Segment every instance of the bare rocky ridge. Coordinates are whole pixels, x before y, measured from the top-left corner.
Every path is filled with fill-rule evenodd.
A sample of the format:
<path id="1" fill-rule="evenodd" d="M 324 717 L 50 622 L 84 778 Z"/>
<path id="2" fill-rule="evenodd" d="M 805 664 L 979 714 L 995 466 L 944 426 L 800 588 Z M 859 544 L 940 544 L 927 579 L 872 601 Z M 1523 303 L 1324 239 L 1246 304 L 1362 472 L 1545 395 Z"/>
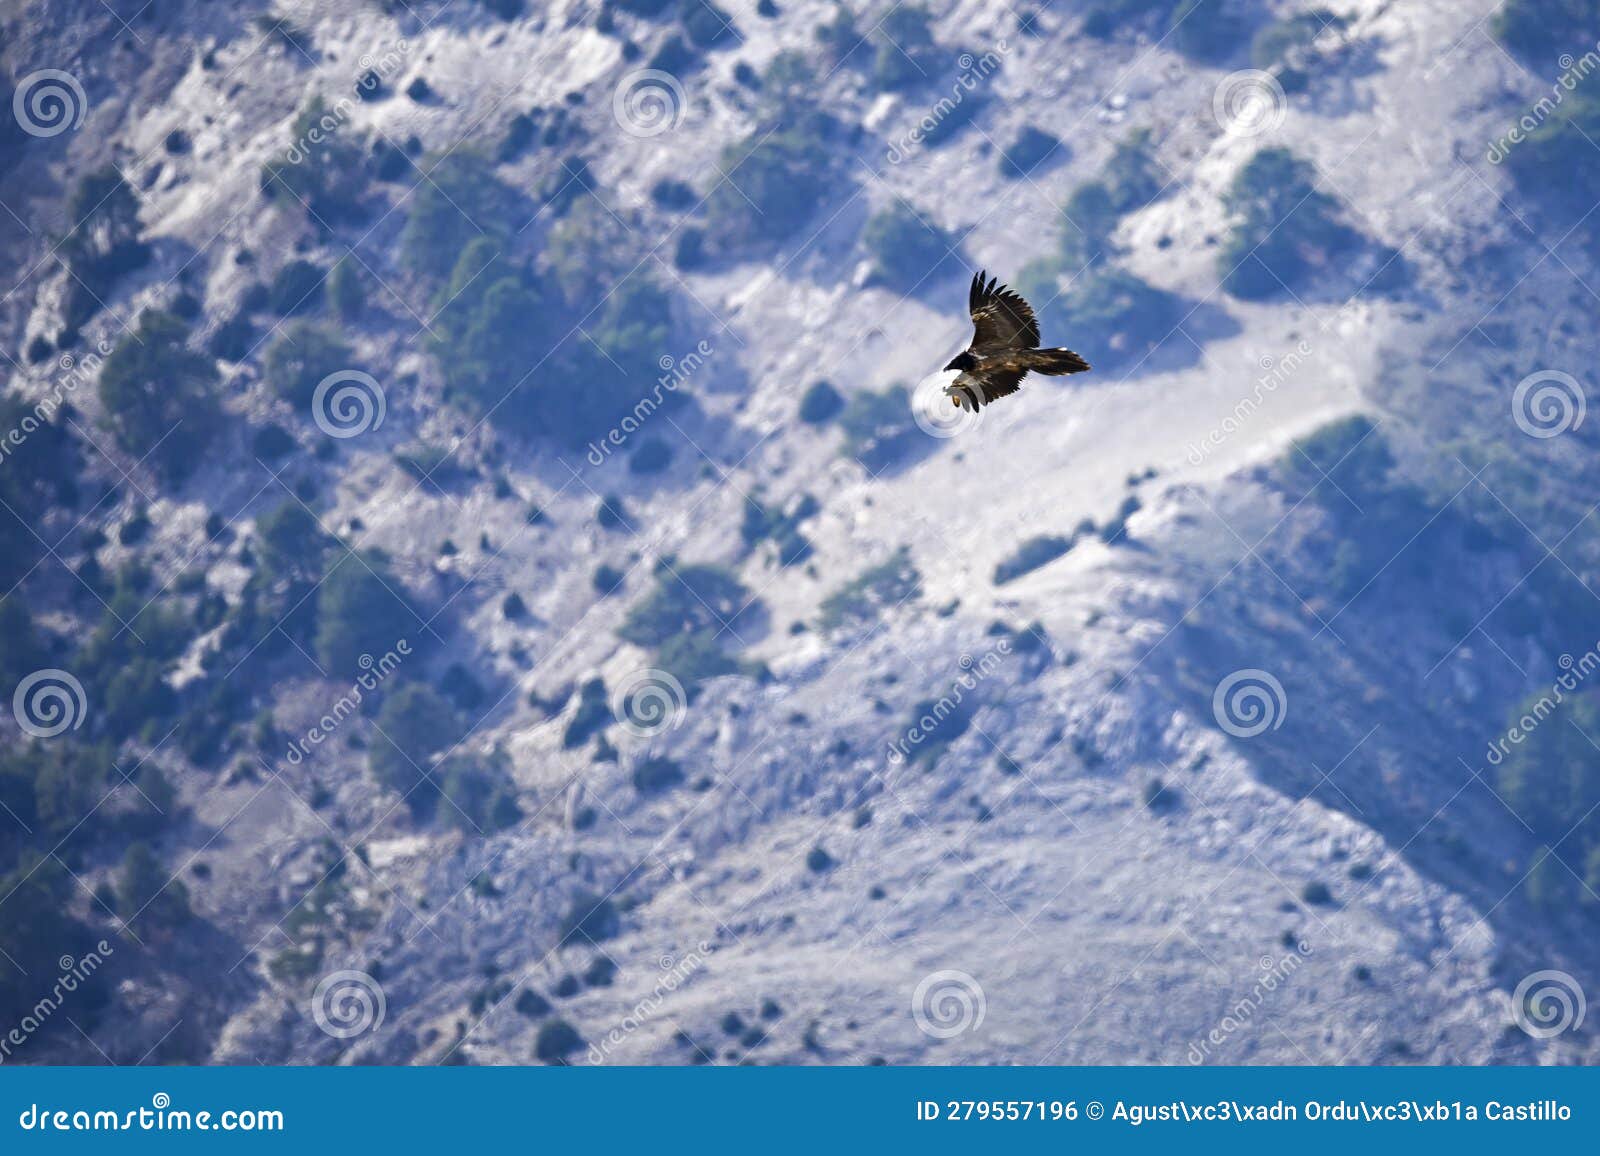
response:
<path id="1" fill-rule="evenodd" d="M 316 46 L 307 61 L 220 4 L 164 5 L 130 37 L 97 6 L 34 5 L 8 23 L 11 68 L 69 67 L 89 89 L 92 114 L 70 141 L 38 142 L 0 188 L 30 231 L 0 233 L 19 275 L 42 260 L 70 177 L 114 156 L 138 185 L 154 258 L 85 329 L 84 342 L 115 341 L 187 265 L 202 277 L 208 327 L 225 317 L 250 279 L 232 254 L 275 260 L 303 230 L 257 189 L 308 95 L 349 92 L 358 61 L 406 44 L 392 99 L 354 105 L 339 131 L 445 150 L 464 138 L 497 141 L 513 113 L 581 92 L 595 182 L 610 209 L 663 240 L 645 265 L 680 290 L 678 360 L 703 339 L 714 352 L 690 385 L 702 411 L 690 424 L 651 418 L 686 466 L 668 483 L 498 434 L 451 407 L 390 251 L 405 209 L 379 214 L 363 247 L 394 322 L 346 331 L 357 361 L 389 388 L 388 420 L 324 464 L 323 523 L 380 548 L 443 634 L 420 663 L 469 666 L 488 691 L 464 750 L 505 752 L 526 821 L 487 838 L 414 823 L 342 734 L 297 765 L 271 759 L 248 777 L 197 771 L 170 749 L 155 752 L 194 818 L 160 845 L 172 871 L 203 860 L 210 875 L 185 881 L 209 933 L 192 946 L 151 942 L 119 991 L 114 1059 L 138 1059 L 181 1019 L 212 1063 L 533 1063 L 550 1017 L 518 1010 L 535 991 L 608 1063 L 1191 1063 L 1449 1063 L 1593 1061 L 1592 1032 L 1538 1042 L 1513 1028 L 1508 989 L 1538 966 L 1572 966 L 1573 926 L 1510 930 L 1495 914 L 1516 876 L 1448 865 L 1421 828 L 1497 838 L 1506 820 L 1457 764 L 1522 686 L 1484 645 L 1409 624 L 1401 609 L 1303 599 L 1314 578 L 1282 567 L 1320 517 L 1274 466 L 1293 439 L 1357 411 L 1377 415 L 1400 448 L 1455 435 L 1522 375 L 1461 369 L 1462 407 L 1437 414 L 1426 400 L 1449 318 L 1487 311 L 1460 262 L 1505 224 L 1496 191 L 1461 163 L 1502 121 L 1513 67 L 1474 31 L 1493 3 L 1350 4 L 1352 50 L 1261 139 L 1219 131 L 1211 99 L 1224 74 L 1149 42 L 1086 42 L 1073 12 L 1045 9 L 1024 33 L 1005 4 L 932 2 L 939 38 L 954 51 L 1005 48 L 982 113 L 955 141 L 887 164 L 884 143 L 921 117 L 937 93 L 879 99 L 844 70 L 817 80 L 836 116 L 875 124 L 847 163 L 856 183 L 770 260 L 680 273 L 648 190 L 663 177 L 707 183 L 723 147 L 750 126 L 733 66 L 812 46 L 833 5 L 786 0 L 775 19 L 726 2 L 744 44 L 709 52 L 674 131 L 650 138 L 618 131 L 611 92 L 629 63 L 583 3 L 555 3 L 510 23 L 456 0 L 440 6 L 278 5 Z M 1123 265 L 1185 302 L 1187 332 L 1130 371 L 1031 383 L 970 430 L 877 477 L 794 414 L 801 390 L 820 377 L 851 391 L 919 381 L 965 339 L 965 266 L 1017 271 L 1065 226 L 1057 209 L 1131 127 L 1150 127 L 1169 193 L 1122 220 Z M 584 678 L 619 683 L 651 658 L 614 634 L 663 557 L 736 566 L 764 613 L 736 631 L 771 677 L 724 676 L 699 687 L 677 727 L 645 741 L 614 729 L 615 762 L 563 744 Z M 1250 304 L 1217 288 L 1222 192 L 1256 147 L 1282 141 L 1306 156 L 1364 233 L 1404 253 L 1417 286 L 1393 298 L 1361 293 L 1366 268 L 1308 300 Z M 201 545 L 213 510 L 240 534 L 290 487 L 249 459 L 213 462 L 149 507 L 156 531 L 139 555 L 165 580 Z M 860 222 L 899 197 L 963 237 L 963 259 L 911 296 L 852 281 Z M 1278 673 L 1297 743 L 1229 737 L 1211 713 L 1216 682 L 1239 667 Z M 819 607 L 841 584 L 906 546 L 921 592 L 864 624 L 816 630 Z M 747 494 L 779 502 L 815 495 L 809 564 L 785 568 L 737 540 Z M 997 655 L 967 725 L 935 759 L 889 760 L 891 744 L 985 655 Z M 347 967 L 376 977 L 387 1009 L 377 1030 L 338 1040 L 315 1022 L 311 994 L 320 976 Z M 1142 503 L 1114 545 L 1089 537 L 1053 563 L 997 587 L 993 571 L 1025 539 L 1111 518 L 1130 492 Z M 982 1022 L 946 1038 L 918 1023 L 919 984 L 938 972 L 964 972 L 981 990 Z M 7 348 L 53 330 L 63 274 L 44 268 L 5 301 Z M 303 735 L 347 688 L 310 670 L 271 689 L 278 730 Z M 1018 181 L 1000 175 L 998 150 L 1029 123 L 1067 141 L 1067 156 Z M 310 424 L 260 387 L 259 356 L 229 369 L 225 403 L 231 414 Z M 310 904 L 318 911 L 319 968 L 287 980 L 264 969 Z M 393 464 L 396 450 L 425 440 L 475 476 L 462 485 L 423 485 Z M 686 782 L 660 794 L 636 790 L 633 773 L 649 757 L 675 759 Z M 1463 605 L 1494 601 L 1508 577 L 1490 568 L 1454 576 Z M 539 149 L 505 167 L 507 180 L 534 188 L 556 158 Z M 1308 352 L 1240 420 L 1238 403 L 1303 343 Z M 58 369 L 13 365 L 10 388 L 43 397 Z M 211 585 L 235 596 L 247 577 L 236 550 L 209 570 Z M 598 529 L 594 506 L 615 492 L 635 533 Z M 618 594 L 597 598 L 591 575 L 604 562 L 626 574 Z M 90 453 L 89 471 L 110 482 L 133 462 Z M 608 957 L 615 978 L 552 994 Z M 1045 333 L 1091 357 L 1094 335 Z M 529 613 L 513 623 L 499 609 L 514 590 Z M 175 127 L 193 142 L 179 157 L 161 147 Z M 418 75 L 435 99 L 398 95 Z M 1197 461 L 1193 445 L 1235 422 Z M 73 396 L 92 430 L 96 398 Z"/>

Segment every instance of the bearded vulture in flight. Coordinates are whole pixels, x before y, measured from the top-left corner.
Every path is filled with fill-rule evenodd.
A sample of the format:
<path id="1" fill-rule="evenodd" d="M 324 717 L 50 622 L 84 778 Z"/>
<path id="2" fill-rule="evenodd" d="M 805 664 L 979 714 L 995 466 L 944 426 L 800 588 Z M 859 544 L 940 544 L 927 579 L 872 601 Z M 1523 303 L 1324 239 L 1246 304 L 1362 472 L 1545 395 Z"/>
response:
<path id="1" fill-rule="evenodd" d="M 1040 332 L 1032 307 L 1019 295 L 981 271 L 973 278 L 969 293 L 969 312 L 976 328 L 970 346 L 947 365 L 945 371 L 960 371 L 957 379 L 943 390 L 954 405 L 974 412 L 1000 398 L 1016 392 L 1028 371 L 1054 376 L 1083 372 L 1092 368 L 1080 355 L 1063 348 L 1039 348 Z"/>

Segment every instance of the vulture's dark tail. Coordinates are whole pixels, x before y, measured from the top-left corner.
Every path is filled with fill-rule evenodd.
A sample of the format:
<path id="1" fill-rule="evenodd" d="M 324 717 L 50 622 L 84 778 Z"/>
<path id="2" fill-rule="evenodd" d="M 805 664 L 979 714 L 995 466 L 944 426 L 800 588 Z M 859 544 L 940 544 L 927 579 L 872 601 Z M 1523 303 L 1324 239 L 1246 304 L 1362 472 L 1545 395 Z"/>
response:
<path id="1" fill-rule="evenodd" d="M 1042 348 L 1030 350 L 1024 355 L 1026 368 L 1044 375 L 1065 375 L 1090 370 L 1090 366 L 1084 359 L 1074 352 L 1061 348 Z"/>

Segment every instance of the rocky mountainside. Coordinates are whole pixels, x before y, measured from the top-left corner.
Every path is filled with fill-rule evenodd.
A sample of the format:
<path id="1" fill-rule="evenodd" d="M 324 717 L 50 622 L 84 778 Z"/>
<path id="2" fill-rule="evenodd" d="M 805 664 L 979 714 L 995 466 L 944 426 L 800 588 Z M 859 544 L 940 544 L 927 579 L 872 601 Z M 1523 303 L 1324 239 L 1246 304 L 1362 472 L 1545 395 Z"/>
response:
<path id="1" fill-rule="evenodd" d="M 1588 2 L 1102 0 L 1064 5 L 709 0 L 32 3 L 1 16 L 0 237 L 15 283 L 0 301 L 7 384 L 0 402 L 0 681 L 13 704 L 0 769 L 1 1019 L 33 1022 L 14 1062 L 355 1063 L 1581 1063 L 1597 1058 L 1584 1007 L 1600 894 L 1600 709 L 1584 681 L 1600 662 L 1600 548 L 1583 376 L 1595 277 L 1600 9 Z M 937 371 L 967 340 L 966 284 L 982 267 L 1029 296 L 1045 335 L 1094 363 L 972 415 L 947 407 Z M 95 978 L 39 1016 L 38 1000 L 92 956 Z"/>

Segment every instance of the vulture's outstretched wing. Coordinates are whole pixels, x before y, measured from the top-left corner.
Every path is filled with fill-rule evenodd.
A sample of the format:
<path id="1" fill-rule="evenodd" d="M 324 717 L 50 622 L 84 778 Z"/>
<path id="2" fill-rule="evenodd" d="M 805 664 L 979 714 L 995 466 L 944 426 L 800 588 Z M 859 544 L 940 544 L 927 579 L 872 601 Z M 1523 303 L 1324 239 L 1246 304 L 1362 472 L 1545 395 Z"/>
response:
<path id="1" fill-rule="evenodd" d="M 981 270 L 973 279 L 969 292 L 969 312 L 976 328 L 970 348 L 981 353 L 1013 348 L 1025 349 L 1038 347 L 1040 340 L 1040 331 L 1032 309 L 1024 299 L 1006 286 L 998 285 L 997 278 L 987 278 Z M 1006 392 L 1012 392 L 1016 387 L 1014 382 Z"/>
<path id="2" fill-rule="evenodd" d="M 1028 371 L 1020 368 L 996 368 L 987 372 L 977 380 L 983 395 L 983 403 L 987 404 L 1016 392 L 1020 387 L 1022 380 Z"/>

